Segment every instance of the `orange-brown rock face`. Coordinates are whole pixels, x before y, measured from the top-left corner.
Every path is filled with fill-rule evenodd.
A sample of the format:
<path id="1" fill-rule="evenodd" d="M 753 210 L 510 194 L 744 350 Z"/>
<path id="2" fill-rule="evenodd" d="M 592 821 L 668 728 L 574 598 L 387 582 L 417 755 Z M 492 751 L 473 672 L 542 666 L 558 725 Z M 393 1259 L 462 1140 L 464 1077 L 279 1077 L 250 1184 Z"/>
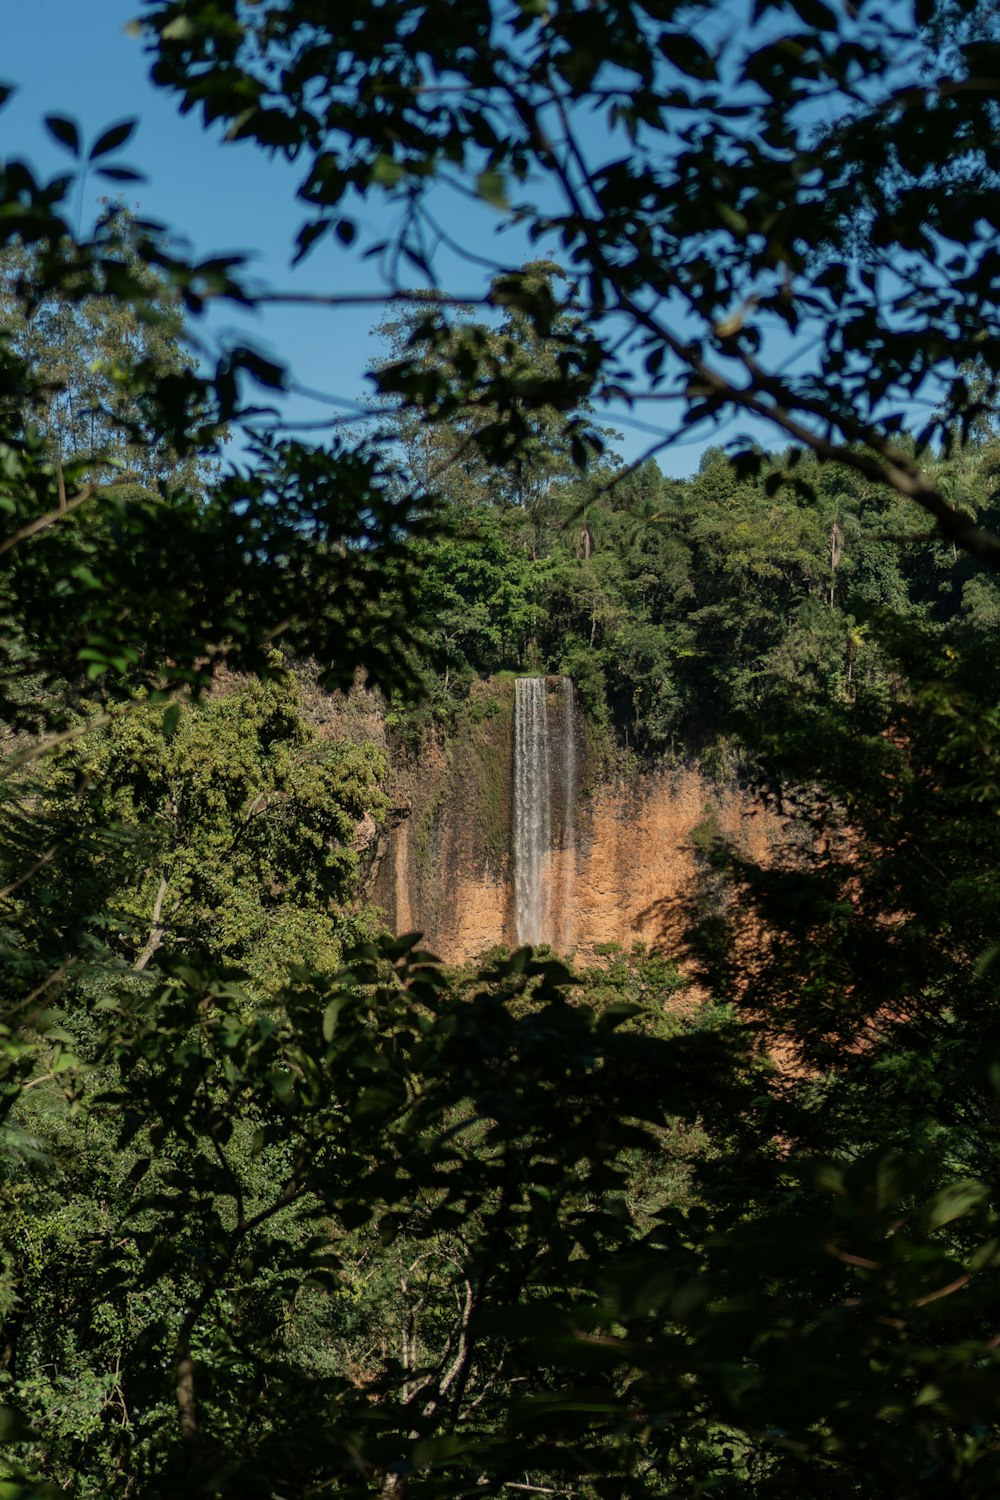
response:
<path id="1" fill-rule="evenodd" d="M 616 943 L 626 948 L 638 939 L 651 948 L 675 945 L 674 902 L 690 887 L 696 875 L 697 852 L 692 836 L 708 822 L 756 858 L 766 859 L 773 828 L 771 821 L 736 792 L 714 789 L 696 769 L 684 768 L 641 775 L 632 780 L 596 787 L 580 831 L 573 888 L 574 947 L 584 959 L 597 944 Z"/>
<path id="2" fill-rule="evenodd" d="M 551 917 L 549 940 L 554 948 L 586 961 L 600 944 L 615 943 L 627 949 L 636 939 L 651 947 L 670 946 L 673 935 L 672 905 L 693 880 L 696 870 L 695 830 L 711 817 L 716 827 L 757 857 L 766 858 L 773 827 L 771 820 L 733 793 L 714 790 L 695 769 L 644 775 L 596 787 L 579 817 L 576 848 L 554 851 L 547 864 Z M 408 819 L 393 831 L 387 861 L 391 870 L 391 899 L 387 901 L 384 872 L 376 895 L 396 932 L 422 930 L 426 945 L 447 962 L 463 964 L 496 945 L 515 946 L 518 939 L 514 921 L 511 858 L 496 865 L 475 858 L 461 822 L 462 809 L 442 808 L 442 825 L 437 860 L 420 870 L 411 852 L 412 826 Z"/>
<path id="3" fill-rule="evenodd" d="M 735 791 L 716 788 L 695 768 L 672 768 L 625 776 L 596 768 L 581 716 L 564 708 L 568 697 L 560 679 L 548 679 L 551 807 L 548 830 L 550 849 L 542 864 L 544 935 L 554 948 L 586 962 L 599 944 L 674 947 L 672 905 L 696 875 L 695 831 L 708 821 L 755 858 L 766 859 L 778 823 Z M 422 930 L 426 946 L 447 962 L 464 964 L 495 945 L 516 946 L 520 937 L 515 880 L 516 779 L 513 683 L 482 684 L 478 703 L 453 742 L 425 757 L 408 778 L 409 814 L 393 829 L 371 890 L 396 932 Z"/>

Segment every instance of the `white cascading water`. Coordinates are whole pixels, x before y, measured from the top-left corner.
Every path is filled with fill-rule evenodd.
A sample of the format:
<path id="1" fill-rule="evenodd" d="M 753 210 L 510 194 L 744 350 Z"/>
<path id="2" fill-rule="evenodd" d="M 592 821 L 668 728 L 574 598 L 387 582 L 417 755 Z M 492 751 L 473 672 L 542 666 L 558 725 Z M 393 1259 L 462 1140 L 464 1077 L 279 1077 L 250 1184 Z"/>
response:
<path id="1" fill-rule="evenodd" d="M 562 681 L 563 715 L 563 796 L 562 921 L 559 935 L 561 951 L 568 952 L 573 948 L 575 941 L 574 903 L 576 868 L 575 808 L 576 798 L 576 750 L 573 681 L 566 676 Z"/>
<path id="2" fill-rule="evenodd" d="M 516 931 L 518 944 L 537 944 L 548 940 L 548 870 L 550 851 L 550 808 L 551 800 L 546 683 L 543 677 L 515 679 L 515 732 L 513 841 Z"/>

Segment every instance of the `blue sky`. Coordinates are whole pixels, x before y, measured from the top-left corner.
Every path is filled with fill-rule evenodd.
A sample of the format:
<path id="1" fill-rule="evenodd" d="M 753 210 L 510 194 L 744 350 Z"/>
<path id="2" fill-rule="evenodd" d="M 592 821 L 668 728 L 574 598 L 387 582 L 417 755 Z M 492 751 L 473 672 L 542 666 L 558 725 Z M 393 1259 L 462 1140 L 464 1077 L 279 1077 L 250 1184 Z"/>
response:
<path id="1" fill-rule="evenodd" d="M 285 161 L 268 159 L 248 144 L 224 144 L 192 115 L 181 116 L 172 98 L 151 87 L 141 42 L 124 30 L 137 9 L 129 0 L 31 0 L 6 14 L 0 80 L 16 85 L 17 93 L 0 116 L 0 144 L 5 155 L 22 156 L 46 174 L 65 168 L 67 159 L 41 125 L 46 112 L 72 117 L 88 140 L 119 119 L 138 117 L 139 129 L 119 159 L 144 173 L 146 180 L 123 195 L 148 217 L 163 223 L 195 254 L 251 253 L 250 267 L 260 281 L 279 287 L 374 289 L 375 279 L 369 270 L 330 246 L 293 276 L 289 265 L 294 236 L 303 216 L 294 199 L 296 173 Z M 370 307 L 324 319 L 312 312 L 284 309 L 242 320 L 230 310 L 221 321 L 289 362 L 300 382 L 348 398 L 363 397 L 363 371 L 378 346 L 368 332 L 375 317 Z M 93 179 L 84 188 L 84 221 L 93 216 L 109 186 Z M 321 406 L 302 413 L 322 416 Z"/>
<path id="2" fill-rule="evenodd" d="M 5 156 L 22 157 L 44 174 L 66 169 L 67 159 L 41 125 L 46 112 L 72 117 L 88 141 L 122 118 L 138 117 L 139 129 L 119 159 L 146 175 L 126 196 L 145 216 L 162 222 L 197 255 L 250 251 L 252 274 L 273 288 L 367 293 L 380 289 L 377 269 L 355 252 L 325 241 L 296 272 L 289 267 L 294 236 L 305 215 L 295 201 L 296 169 L 280 159 L 269 159 L 250 144 L 224 144 L 192 115 L 181 116 L 172 98 L 150 85 L 141 41 L 125 31 L 137 8 L 134 0 L 25 0 L 6 9 L 0 81 L 16 86 L 16 95 L 0 115 L 0 148 Z M 381 349 L 370 330 L 380 314 L 369 306 L 327 314 L 311 309 L 271 309 L 243 321 L 231 310 L 215 323 L 216 332 L 236 331 L 290 366 L 299 384 L 348 401 L 365 398 L 364 371 Z M 508 234 L 497 240 L 498 217 L 485 204 L 478 215 L 462 202 L 462 239 L 478 251 L 516 265 L 532 253 Z M 695 434 L 660 460 L 667 473 L 684 474 L 696 468 L 701 450 L 719 434 Z M 636 458 L 651 444 L 651 436 L 625 424 L 618 448 L 626 459 Z M 444 259 L 442 279 L 448 292 L 474 289 L 472 275 Z M 108 187 L 93 179 L 85 183 L 80 207 L 85 225 Z M 295 399 L 286 409 L 296 417 L 318 419 L 339 408 Z M 378 205 L 360 210 L 362 233 L 379 234 Z M 438 217 L 450 212 L 442 201 Z"/>

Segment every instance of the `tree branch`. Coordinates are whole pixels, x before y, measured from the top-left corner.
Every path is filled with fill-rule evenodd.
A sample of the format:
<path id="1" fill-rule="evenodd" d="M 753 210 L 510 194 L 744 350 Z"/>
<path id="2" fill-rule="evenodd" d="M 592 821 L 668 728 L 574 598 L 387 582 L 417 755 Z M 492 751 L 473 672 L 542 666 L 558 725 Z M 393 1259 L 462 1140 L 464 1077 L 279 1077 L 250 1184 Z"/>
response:
<path id="1" fill-rule="evenodd" d="M 47 512 L 33 521 L 26 524 L 0 541 L 0 556 L 23 541 L 61 520 L 89 499 L 93 497 L 97 490 L 97 485 L 88 484 L 74 496 L 60 504 L 57 509 Z"/>
<path id="2" fill-rule="evenodd" d="M 161 876 L 152 911 L 149 936 L 133 967 L 137 973 L 145 969 L 162 943 L 165 929 L 161 921 L 163 903 L 169 887 L 165 876 Z"/>

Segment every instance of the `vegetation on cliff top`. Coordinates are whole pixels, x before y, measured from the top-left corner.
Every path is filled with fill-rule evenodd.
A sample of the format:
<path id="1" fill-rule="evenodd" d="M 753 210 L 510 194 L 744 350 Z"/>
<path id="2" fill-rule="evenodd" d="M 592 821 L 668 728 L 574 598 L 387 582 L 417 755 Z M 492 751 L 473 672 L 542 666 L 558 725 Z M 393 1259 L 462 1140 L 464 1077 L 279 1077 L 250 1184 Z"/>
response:
<path id="1" fill-rule="evenodd" d="M 808 495 L 784 481 L 788 454 L 773 455 L 761 476 L 740 479 L 720 449 L 710 449 L 692 479 L 664 479 L 652 460 L 635 473 L 607 459 L 588 477 L 551 483 L 545 525 L 527 520 L 520 506 L 503 492 L 502 471 L 448 504 L 449 535 L 428 545 L 423 581 L 434 673 L 428 675 L 424 714 L 433 709 L 445 720 L 472 680 L 501 670 L 553 672 L 573 677 L 584 710 L 621 744 L 646 757 L 713 755 L 724 738 L 749 748 L 760 743 L 762 722 L 781 703 L 806 690 L 845 705 L 883 701 L 899 674 L 891 643 L 905 626 L 948 649 L 974 653 L 983 672 L 993 673 L 991 644 L 1000 614 L 1000 587 L 930 529 L 913 529 L 900 502 L 873 484 L 802 459 L 793 471 Z M 995 515 L 998 448 L 990 433 L 945 459 L 929 460 L 929 467 L 975 502 L 984 521 Z"/>
<path id="2" fill-rule="evenodd" d="M 86 153 L 72 121 L 49 117 L 72 170 L 44 184 L 20 161 L 0 164 L 0 229 L 17 316 L 0 334 L 2 709 L 0 1064 L 0 1433 L 4 1496 L 254 1497 L 518 1495 L 988 1497 L 1000 1479 L 996 999 L 1000 789 L 992 443 L 999 351 L 996 264 L 998 46 L 992 7 L 963 0 L 907 5 L 717 4 L 407 2 L 145 0 L 142 19 L 157 82 L 236 138 L 287 154 L 302 170 L 300 253 L 319 255 L 328 236 L 384 257 L 387 304 L 420 309 L 377 374 L 379 432 L 311 444 L 266 433 L 252 388 L 281 386 L 282 368 L 238 344 L 192 368 L 177 321 L 216 301 L 253 302 L 233 259 L 190 263 L 154 227 L 108 212 L 88 239 L 69 222 L 77 172 L 106 169 L 130 133 L 114 126 Z M 645 749 L 702 745 L 737 726 L 754 772 L 808 832 L 791 860 L 756 869 L 709 837 L 687 906 L 685 951 L 710 1000 L 688 1019 L 665 1015 L 675 956 L 622 955 L 580 983 L 551 957 L 520 952 L 453 981 L 410 944 L 366 937 L 352 904 L 350 828 L 383 810 L 380 758 L 367 744 L 325 746 L 303 726 L 277 644 L 334 688 L 363 675 L 406 702 L 429 649 L 443 695 L 472 672 L 520 665 L 573 671 L 589 704 Z M 645 467 L 617 476 L 591 409 L 611 399 L 657 414 L 660 447 L 734 411 L 792 443 L 777 468 L 748 436 L 682 484 Z M 473 299 L 442 292 L 431 261 L 456 236 L 435 217 L 442 183 L 558 253 L 568 276 L 494 265 Z M 401 210 L 387 243 L 367 247 L 360 202 L 383 194 Z M 227 430 L 245 435 L 235 468 L 218 446 Z"/>

